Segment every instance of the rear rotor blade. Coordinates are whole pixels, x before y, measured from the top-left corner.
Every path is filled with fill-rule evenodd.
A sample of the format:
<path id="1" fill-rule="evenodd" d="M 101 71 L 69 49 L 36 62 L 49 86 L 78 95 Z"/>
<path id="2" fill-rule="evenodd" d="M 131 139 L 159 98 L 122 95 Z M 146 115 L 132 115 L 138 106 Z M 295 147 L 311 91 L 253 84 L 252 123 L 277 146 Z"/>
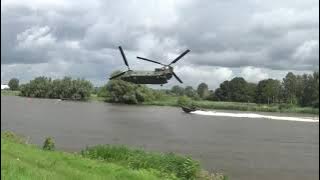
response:
<path id="1" fill-rule="evenodd" d="M 172 73 L 177 80 L 181 83 L 183 83 L 181 79 L 173 72 Z"/>
<path id="2" fill-rule="evenodd" d="M 141 57 L 136 57 L 139 59 L 151 62 L 162 65 L 165 65 L 161 63 L 156 61 L 145 58 Z"/>
<path id="3" fill-rule="evenodd" d="M 119 50 L 120 50 L 122 56 L 125 63 L 129 70 L 129 66 L 125 55 L 121 46 L 119 46 Z"/>
<path id="4" fill-rule="evenodd" d="M 174 60 L 168 65 L 170 65 L 174 63 L 175 63 L 185 55 L 191 51 L 189 49 L 184 52 Z"/>
<path id="5" fill-rule="evenodd" d="M 111 80 L 120 76 L 121 76 L 127 72 L 126 70 L 125 72 L 123 72 L 111 77 L 111 78 L 108 79 Z"/>

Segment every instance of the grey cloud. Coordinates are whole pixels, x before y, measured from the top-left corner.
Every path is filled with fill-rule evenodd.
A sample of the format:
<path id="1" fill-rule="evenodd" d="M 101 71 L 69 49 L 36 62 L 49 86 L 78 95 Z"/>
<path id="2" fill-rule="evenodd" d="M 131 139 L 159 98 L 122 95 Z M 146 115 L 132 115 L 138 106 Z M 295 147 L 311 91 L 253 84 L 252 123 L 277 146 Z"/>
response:
<path id="1" fill-rule="evenodd" d="M 319 1 L 315 0 L 299 1 L 263 1 L 257 0 L 235 1 L 213 1 L 209 0 L 197 1 L 193 0 L 183 1 L 98 1 L 38 1 L 33 4 L 31 0 L 26 3 L 15 1 L 2 7 L 1 22 L 1 64 L 10 69 L 10 75 L 14 74 L 15 65 L 19 65 L 21 71 L 30 65 L 47 68 L 47 72 L 56 73 L 62 75 L 68 73 L 93 79 L 98 82 L 103 82 L 106 75 L 111 73 L 115 69 L 125 69 L 117 48 L 121 44 L 130 58 L 130 63 L 132 67 L 147 69 L 156 67 L 156 65 L 136 60 L 134 56 L 143 56 L 168 63 L 187 48 L 192 51 L 176 65 L 178 69 L 185 66 L 194 67 L 207 71 L 211 68 L 222 67 L 233 70 L 248 66 L 256 68 L 263 68 L 279 70 L 285 72 L 292 70 L 310 71 L 319 66 L 319 15 Z M 49 27 L 50 31 L 39 40 L 27 41 L 29 44 L 17 39 L 18 35 L 31 28 Z M 190 81 L 195 82 L 202 77 L 194 76 L 193 80 L 191 71 L 180 71 L 187 74 Z M 248 77 L 261 71 L 250 70 Z M 44 72 L 34 69 L 30 73 Z M 42 65 L 50 63 L 50 67 Z M 42 43 L 46 39 L 48 43 Z M 50 37 L 53 43 L 50 44 Z M 264 73 L 261 77 L 265 77 Z"/>

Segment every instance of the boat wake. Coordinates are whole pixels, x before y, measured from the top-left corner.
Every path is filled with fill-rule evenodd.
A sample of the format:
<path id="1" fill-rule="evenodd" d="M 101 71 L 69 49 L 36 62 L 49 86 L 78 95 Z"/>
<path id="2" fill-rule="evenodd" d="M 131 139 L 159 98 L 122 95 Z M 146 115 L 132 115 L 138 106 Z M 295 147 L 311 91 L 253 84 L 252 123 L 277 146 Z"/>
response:
<path id="1" fill-rule="evenodd" d="M 263 115 L 251 113 L 230 113 L 222 112 L 206 111 L 196 110 L 198 111 L 189 112 L 193 114 L 194 114 L 210 116 L 230 117 L 256 118 L 260 118 L 276 120 L 296 121 L 309 122 L 319 122 L 319 120 L 318 118 L 308 117 L 291 117 L 277 116 Z"/>

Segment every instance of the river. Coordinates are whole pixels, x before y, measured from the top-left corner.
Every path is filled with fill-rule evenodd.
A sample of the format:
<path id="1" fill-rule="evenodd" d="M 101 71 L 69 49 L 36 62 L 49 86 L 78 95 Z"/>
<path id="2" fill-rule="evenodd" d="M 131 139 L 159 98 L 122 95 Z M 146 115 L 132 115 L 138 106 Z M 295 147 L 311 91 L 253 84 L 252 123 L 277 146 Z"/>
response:
<path id="1" fill-rule="evenodd" d="M 173 152 L 191 156 L 195 159 L 199 160 L 203 168 L 212 172 L 222 172 L 228 175 L 231 180 L 272 180 L 276 179 L 287 180 L 308 180 L 319 179 L 319 123 L 311 122 L 283 121 L 259 118 L 210 116 L 183 113 L 180 108 L 171 107 L 141 106 L 118 105 L 96 102 L 72 102 L 55 100 L 23 98 L 12 96 L 1 96 L 1 130 L 10 130 L 29 137 L 31 143 L 41 145 L 47 135 L 54 137 L 58 149 L 66 151 L 78 151 L 88 146 L 99 144 L 123 144 L 160 152 Z M 268 115 L 280 115 L 275 112 Z"/>

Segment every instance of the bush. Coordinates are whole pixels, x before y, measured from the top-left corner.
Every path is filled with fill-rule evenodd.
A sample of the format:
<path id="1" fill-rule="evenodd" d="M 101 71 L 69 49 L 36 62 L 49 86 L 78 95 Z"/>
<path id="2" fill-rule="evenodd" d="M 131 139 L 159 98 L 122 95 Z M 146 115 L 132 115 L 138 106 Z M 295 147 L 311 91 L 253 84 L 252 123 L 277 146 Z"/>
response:
<path id="1" fill-rule="evenodd" d="M 121 80 L 119 80 L 115 79 L 108 82 L 107 86 L 106 84 L 106 89 L 101 91 L 100 95 L 106 94 L 109 96 L 108 101 L 111 102 L 120 103 L 133 104 L 137 104 L 148 101 L 151 101 L 155 99 L 155 97 L 153 94 L 153 90 L 144 85 L 139 85 Z"/>
<path id="2" fill-rule="evenodd" d="M 25 138 L 22 136 L 20 136 L 10 131 L 3 131 L 5 132 L 1 133 L 1 137 L 2 137 L 6 139 L 8 139 L 16 143 L 23 144 L 25 144 Z"/>
<path id="3" fill-rule="evenodd" d="M 192 101 L 189 97 L 185 96 L 180 96 L 177 101 L 177 104 L 180 106 L 191 106 L 192 105 Z"/>
<path id="4" fill-rule="evenodd" d="M 64 98 L 80 100 L 86 100 L 90 97 L 92 90 L 92 85 L 90 82 L 83 79 L 79 79 L 73 80 L 69 77 L 66 77 L 62 79 L 63 80 L 57 79 L 52 81 L 51 78 L 43 77 L 38 77 L 33 80 L 32 79 L 29 83 L 22 85 L 21 86 L 21 91 L 20 95 L 23 96 L 31 97 L 48 98 Z"/>
<path id="5" fill-rule="evenodd" d="M 154 153 L 146 152 L 142 150 L 134 149 L 130 149 L 123 146 L 99 145 L 98 146 L 87 148 L 80 153 L 85 157 L 103 160 L 110 162 L 117 162 L 121 164 L 125 165 L 133 169 L 154 169 L 159 171 L 165 174 L 173 174 L 182 179 L 195 179 L 198 175 L 200 171 L 200 167 L 198 162 L 193 160 L 188 157 L 179 156 L 172 153 L 168 153 L 164 154 L 160 153 Z"/>
<path id="6" fill-rule="evenodd" d="M 55 149 L 55 145 L 54 141 L 52 137 L 47 137 L 44 142 L 43 147 L 44 151 L 45 150 L 53 151 Z"/>

